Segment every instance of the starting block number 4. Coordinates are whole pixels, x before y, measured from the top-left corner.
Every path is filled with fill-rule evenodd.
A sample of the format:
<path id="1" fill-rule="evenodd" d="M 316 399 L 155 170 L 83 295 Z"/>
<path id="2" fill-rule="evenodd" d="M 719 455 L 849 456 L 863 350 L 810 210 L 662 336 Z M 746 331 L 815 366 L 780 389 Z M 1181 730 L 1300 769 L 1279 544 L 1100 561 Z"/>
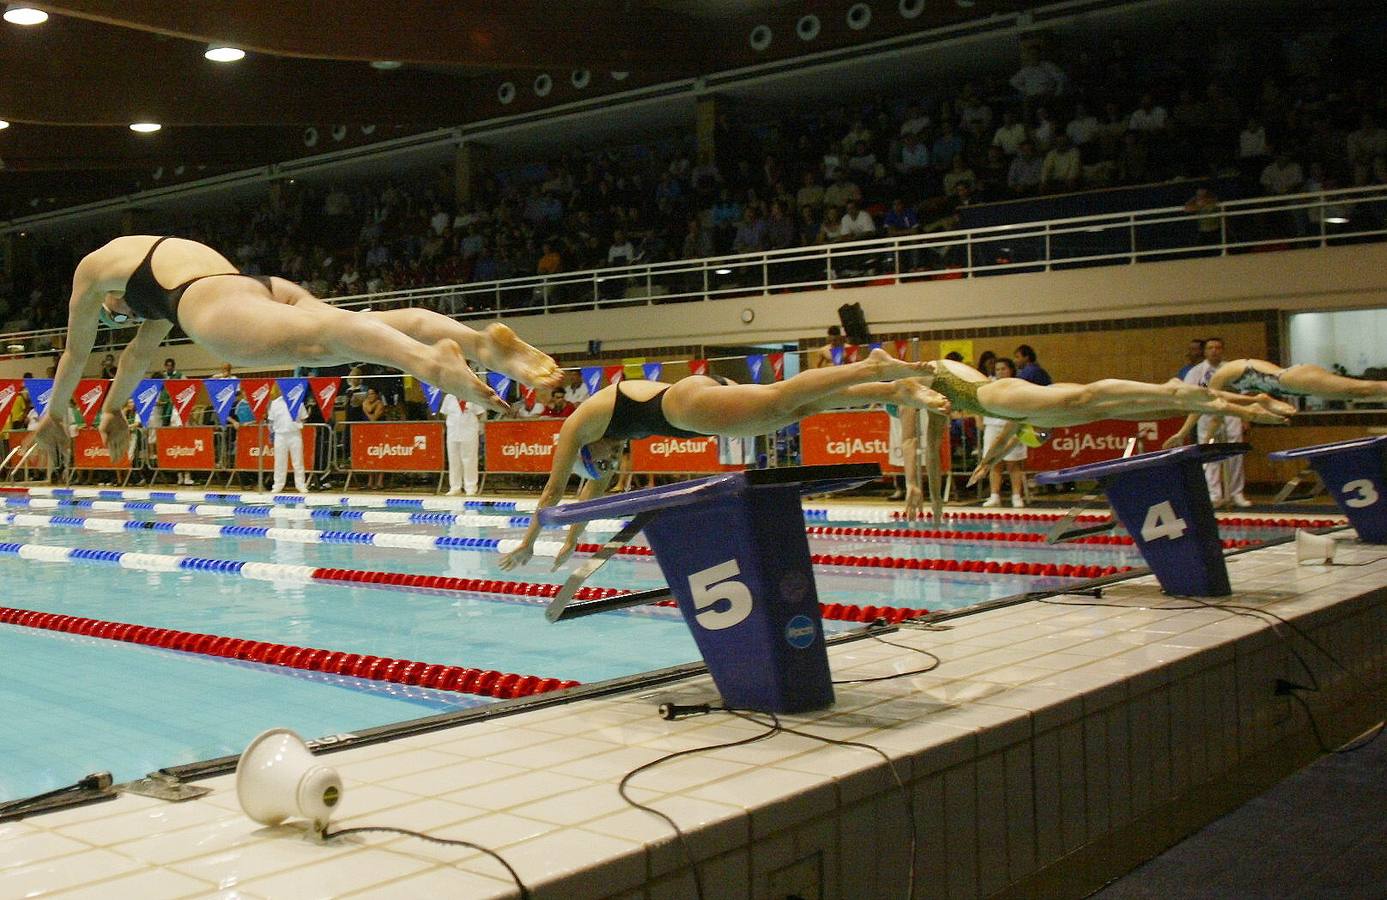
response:
<path id="1" fill-rule="evenodd" d="M 1149 542 L 1160 539 L 1176 540 L 1184 536 L 1188 528 L 1187 523 L 1177 515 L 1170 501 L 1163 501 L 1150 507 L 1147 511 L 1141 531 L 1142 540 Z"/>
<path id="2" fill-rule="evenodd" d="M 708 630 L 720 630 L 735 626 L 747 618 L 755 607 L 752 594 L 745 584 L 735 579 L 741 574 L 738 561 L 734 558 L 691 574 L 688 580 L 694 606 L 698 611 L 694 617 L 699 625 Z M 726 601 L 726 606 L 721 609 L 716 608 L 720 601 Z"/>
<path id="3" fill-rule="evenodd" d="M 1345 483 L 1341 490 L 1346 495 L 1356 494 L 1358 496 L 1345 496 L 1343 501 L 1344 505 L 1353 508 L 1364 508 L 1374 504 L 1379 500 L 1379 495 L 1371 479 L 1357 479 Z"/>

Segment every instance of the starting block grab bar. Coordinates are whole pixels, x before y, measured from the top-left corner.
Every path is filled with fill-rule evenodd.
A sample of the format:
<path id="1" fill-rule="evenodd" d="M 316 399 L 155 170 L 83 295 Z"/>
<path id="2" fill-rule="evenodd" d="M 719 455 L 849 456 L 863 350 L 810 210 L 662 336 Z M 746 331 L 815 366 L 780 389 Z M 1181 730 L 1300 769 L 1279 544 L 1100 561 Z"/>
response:
<path id="1" fill-rule="evenodd" d="M 800 495 L 850 489 L 880 477 L 880 466 L 867 464 L 795 467 L 731 473 L 540 510 L 541 524 L 559 526 L 603 518 L 639 516 L 662 572 L 726 705 L 782 713 L 802 712 L 832 705 L 834 698 Z M 551 621 L 573 617 L 553 609 Z"/>
<path id="2" fill-rule="evenodd" d="M 1275 461 L 1305 460 L 1314 469 L 1363 542 L 1377 544 L 1387 543 L 1387 504 L 1382 503 L 1387 494 L 1387 436 L 1377 436 L 1316 445 L 1270 453 L 1269 458 Z"/>

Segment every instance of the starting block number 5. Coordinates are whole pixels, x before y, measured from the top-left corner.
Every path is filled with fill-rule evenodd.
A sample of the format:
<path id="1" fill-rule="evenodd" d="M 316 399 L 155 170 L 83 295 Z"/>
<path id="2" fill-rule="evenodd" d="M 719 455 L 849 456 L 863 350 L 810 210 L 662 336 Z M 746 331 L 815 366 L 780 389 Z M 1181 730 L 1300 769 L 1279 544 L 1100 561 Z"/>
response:
<path id="1" fill-rule="evenodd" d="M 691 574 L 688 579 L 694 607 L 697 611 L 695 617 L 701 626 L 709 630 L 719 630 L 735 626 L 743 621 L 751 612 L 754 605 L 751 593 L 745 584 L 735 578 L 740 575 L 740 568 L 735 558 Z M 722 601 L 727 601 L 723 609 L 715 608 Z"/>
<path id="2" fill-rule="evenodd" d="M 1370 506 L 1377 502 L 1379 495 L 1370 479 L 1357 479 L 1344 484 L 1341 491 L 1346 495 L 1356 494 L 1358 496 L 1346 496 L 1343 501 L 1346 506 L 1353 508 L 1362 508 Z"/>
<path id="3" fill-rule="evenodd" d="M 1147 542 L 1162 539 L 1176 540 L 1182 537 L 1188 529 L 1187 523 L 1177 515 L 1169 501 L 1163 501 L 1149 507 L 1141 531 L 1141 538 Z"/>

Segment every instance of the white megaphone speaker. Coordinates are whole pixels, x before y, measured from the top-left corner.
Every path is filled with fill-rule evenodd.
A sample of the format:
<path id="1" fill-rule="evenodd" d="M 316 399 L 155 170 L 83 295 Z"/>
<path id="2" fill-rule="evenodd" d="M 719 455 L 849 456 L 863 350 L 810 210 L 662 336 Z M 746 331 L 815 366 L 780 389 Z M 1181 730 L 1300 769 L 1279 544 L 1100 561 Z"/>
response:
<path id="1" fill-rule="evenodd" d="M 1332 564 L 1337 544 L 1330 536 L 1314 534 L 1304 530 L 1297 530 L 1295 536 L 1297 564 Z"/>
<path id="2" fill-rule="evenodd" d="M 291 729 L 276 728 L 264 732 L 253 739 L 241 756 L 236 769 L 236 792 L 241 809 L 253 820 L 265 825 L 277 825 L 291 818 L 310 819 L 317 833 L 325 831 L 333 810 L 341 798 L 342 782 L 336 769 L 318 764 L 302 738 Z"/>

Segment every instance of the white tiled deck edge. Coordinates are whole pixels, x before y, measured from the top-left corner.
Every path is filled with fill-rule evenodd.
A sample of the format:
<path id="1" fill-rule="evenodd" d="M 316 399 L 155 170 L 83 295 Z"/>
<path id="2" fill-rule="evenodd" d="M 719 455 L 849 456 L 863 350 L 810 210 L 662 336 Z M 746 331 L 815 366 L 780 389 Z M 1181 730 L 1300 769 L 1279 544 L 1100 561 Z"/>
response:
<path id="1" fill-rule="evenodd" d="M 907 783 L 920 832 L 915 861 L 918 896 L 983 897 L 1026 877 L 1305 728 L 1303 715 L 1271 691 L 1278 676 L 1304 683 L 1304 674 L 1269 625 L 1213 609 L 1173 611 L 1149 577 L 1114 586 L 1103 599 L 1122 608 L 1025 604 L 952 621 L 944 631 L 900 631 L 888 641 L 938 653 L 944 665 L 930 674 L 840 689 L 833 709 L 785 722 L 816 734 L 869 743 L 890 753 Z M 340 826 L 384 824 L 474 841 L 501 851 L 539 897 L 692 897 L 687 864 L 666 825 L 620 801 L 615 784 L 625 772 L 664 753 L 752 735 L 757 726 L 722 715 L 665 723 L 654 710 L 662 699 L 712 700 L 709 679 L 696 677 L 671 690 L 581 702 L 323 757 L 341 770 L 347 786 Z M 386 835 L 319 845 L 292 828 L 260 829 L 237 812 L 231 778 L 217 778 L 208 799 L 175 805 L 134 797 L 0 826 L 0 895 L 47 893 L 65 897 L 485 897 L 514 895 L 503 870 L 482 854 Z M 903 897 L 909 864 L 903 799 L 875 754 L 785 735 L 676 761 L 633 780 L 636 796 L 670 814 L 689 833 L 709 897 L 767 896 L 820 882 L 823 897 Z M 1339 560 L 1370 564 L 1352 568 L 1296 567 L 1293 548 L 1284 545 L 1229 558 L 1236 603 L 1271 609 L 1297 623 L 1371 684 L 1387 678 L 1387 550 L 1346 544 Z M 917 653 L 864 640 L 831 651 L 835 678 L 850 678 L 916 669 L 926 661 Z M 1351 683 L 1315 651 L 1302 648 L 1325 689 L 1311 704 L 1324 710 L 1350 693 Z"/>

